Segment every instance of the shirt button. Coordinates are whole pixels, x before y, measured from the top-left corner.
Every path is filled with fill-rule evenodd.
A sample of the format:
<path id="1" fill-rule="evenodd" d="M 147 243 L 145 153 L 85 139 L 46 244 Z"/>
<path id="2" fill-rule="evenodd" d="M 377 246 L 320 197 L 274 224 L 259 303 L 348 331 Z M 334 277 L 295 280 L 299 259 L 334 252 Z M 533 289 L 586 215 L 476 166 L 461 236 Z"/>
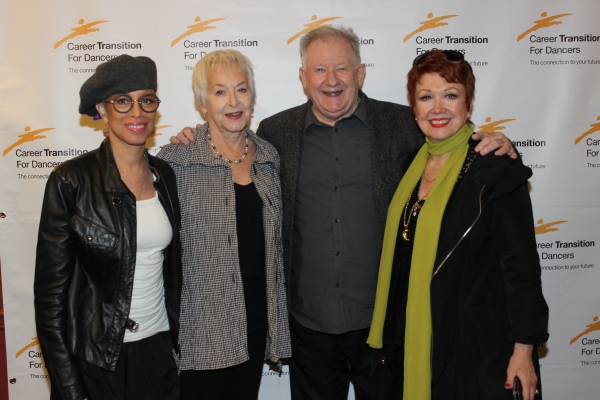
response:
<path id="1" fill-rule="evenodd" d="M 87 235 L 86 234 L 85 239 L 88 243 L 91 243 L 93 240 L 93 236 L 89 235 Z"/>
<path id="2" fill-rule="evenodd" d="M 335 221 L 337 223 L 339 223 L 339 219 L 336 218 Z"/>
<path id="3" fill-rule="evenodd" d="M 339 288 L 340 286 L 340 285 L 338 282 L 336 285 L 336 288 Z"/>
<path id="4" fill-rule="evenodd" d="M 336 156 L 335 161 L 339 161 L 339 158 L 337 157 Z"/>
<path id="5" fill-rule="evenodd" d="M 340 254 L 339 251 L 336 251 L 335 254 L 337 256 Z"/>
<path id="6" fill-rule="evenodd" d="M 333 130 L 337 133 L 338 132 L 338 128 L 336 128 Z"/>
<path id="7" fill-rule="evenodd" d="M 337 185 L 335 188 L 334 186 L 334 191 L 337 191 L 338 189 Z"/>

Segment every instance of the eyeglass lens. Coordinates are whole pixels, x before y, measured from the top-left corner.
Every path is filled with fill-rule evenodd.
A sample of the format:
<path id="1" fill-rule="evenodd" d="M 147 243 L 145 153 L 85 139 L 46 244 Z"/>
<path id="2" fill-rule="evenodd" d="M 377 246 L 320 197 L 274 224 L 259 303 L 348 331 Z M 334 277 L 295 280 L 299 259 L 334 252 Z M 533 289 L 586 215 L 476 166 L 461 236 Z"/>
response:
<path id="1" fill-rule="evenodd" d="M 133 100 L 127 95 L 119 95 L 109 102 L 113 104 L 114 109 L 118 112 L 123 113 L 129 112 L 133 107 L 134 100 Z M 151 95 L 146 95 L 136 101 L 140 104 L 140 106 L 143 111 L 148 113 L 156 111 L 159 105 L 160 101 L 157 96 Z"/>

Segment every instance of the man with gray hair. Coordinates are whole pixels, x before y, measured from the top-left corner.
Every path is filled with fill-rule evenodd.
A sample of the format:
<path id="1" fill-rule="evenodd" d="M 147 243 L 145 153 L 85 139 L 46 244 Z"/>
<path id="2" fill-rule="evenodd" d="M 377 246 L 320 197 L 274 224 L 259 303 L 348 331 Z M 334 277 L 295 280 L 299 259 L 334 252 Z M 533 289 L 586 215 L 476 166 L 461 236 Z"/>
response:
<path id="1" fill-rule="evenodd" d="M 359 39 L 352 29 L 340 27 L 320 27 L 306 34 L 299 43 L 302 62 L 300 77 L 309 99 L 307 103 L 277 114 L 262 121 L 257 133 L 272 143 L 280 154 L 283 209 L 284 262 L 289 301 L 292 356 L 290 363 L 291 395 L 294 400 L 346 400 L 352 381 L 357 400 L 368 399 L 368 381 L 373 354 L 366 344 L 373 311 L 380 253 L 388 206 L 405 171 L 407 157 L 422 145 L 423 139 L 409 107 L 370 99 L 360 90 L 367 70 L 360 58 Z M 484 154 L 499 148 L 497 154 L 515 153 L 509 141 L 501 134 L 488 134 L 475 149 Z M 177 137 L 187 143 L 183 132 Z"/>

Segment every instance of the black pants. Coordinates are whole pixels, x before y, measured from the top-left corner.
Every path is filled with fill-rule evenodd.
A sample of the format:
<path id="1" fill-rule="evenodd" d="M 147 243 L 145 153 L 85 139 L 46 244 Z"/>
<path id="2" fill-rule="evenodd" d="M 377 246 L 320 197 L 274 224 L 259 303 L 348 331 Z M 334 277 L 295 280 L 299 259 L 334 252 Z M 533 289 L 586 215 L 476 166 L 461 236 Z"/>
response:
<path id="1" fill-rule="evenodd" d="M 290 315 L 290 330 L 292 342 L 292 357 L 290 361 L 290 378 L 291 396 L 293 400 L 347 400 L 350 381 L 354 387 L 356 400 L 367 400 L 369 375 L 372 362 L 372 352 L 366 343 L 369 332 L 368 328 L 337 335 L 322 333 L 303 326 Z"/>
<path id="2" fill-rule="evenodd" d="M 404 371 L 404 346 L 384 345 L 382 350 L 374 350 L 374 354 L 369 385 L 370 397 L 371 400 L 402 400 L 403 395 Z"/>
<path id="3" fill-rule="evenodd" d="M 169 331 L 159 333 L 148 338 L 132 342 L 124 343 L 114 372 L 108 371 L 80 360 L 79 365 L 90 400 L 179 400 L 180 393 L 177 368 L 172 350 L 173 348 Z"/>
<path id="4" fill-rule="evenodd" d="M 258 396 L 264 363 L 267 332 L 267 326 L 260 329 L 255 330 L 248 335 L 249 360 L 241 364 L 227 368 L 212 370 L 182 370 L 180 376 L 181 390 L 181 400 L 257 400 Z"/>

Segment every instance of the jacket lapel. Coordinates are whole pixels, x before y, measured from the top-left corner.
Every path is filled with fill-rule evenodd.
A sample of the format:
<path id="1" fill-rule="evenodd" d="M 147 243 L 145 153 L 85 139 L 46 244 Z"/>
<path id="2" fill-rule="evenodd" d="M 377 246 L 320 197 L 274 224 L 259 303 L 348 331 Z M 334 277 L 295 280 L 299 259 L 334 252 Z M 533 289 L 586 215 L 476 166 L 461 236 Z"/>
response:
<path id="1" fill-rule="evenodd" d="M 367 111 L 370 134 L 371 160 L 371 164 L 373 188 L 373 196 L 375 203 L 375 207 L 380 228 L 385 226 L 385 219 L 379 212 L 382 208 L 387 210 L 387 206 L 382 207 L 382 193 L 383 181 L 385 178 L 386 164 L 385 166 L 386 159 L 385 154 L 387 154 L 386 147 L 383 138 L 388 137 L 380 133 L 383 128 L 383 123 L 380 118 L 380 113 L 377 107 L 377 103 L 370 100 L 367 96 L 363 94 L 364 98 L 367 103 Z"/>
<path id="2" fill-rule="evenodd" d="M 285 141 L 285 145 L 280 154 L 281 158 L 285 160 L 285 171 L 283 171 L 283 178 L 286 182 L 290 190 L 289 195 L 294 205 L 295 199 L 300 162 L 302 139 L 304 131 L 304 125 L 308 108 L 307 103 L 297 109 L 296 113 L 286 122 L 289 124 L 289 129 L 282 129 L 286 134 Z"/>

